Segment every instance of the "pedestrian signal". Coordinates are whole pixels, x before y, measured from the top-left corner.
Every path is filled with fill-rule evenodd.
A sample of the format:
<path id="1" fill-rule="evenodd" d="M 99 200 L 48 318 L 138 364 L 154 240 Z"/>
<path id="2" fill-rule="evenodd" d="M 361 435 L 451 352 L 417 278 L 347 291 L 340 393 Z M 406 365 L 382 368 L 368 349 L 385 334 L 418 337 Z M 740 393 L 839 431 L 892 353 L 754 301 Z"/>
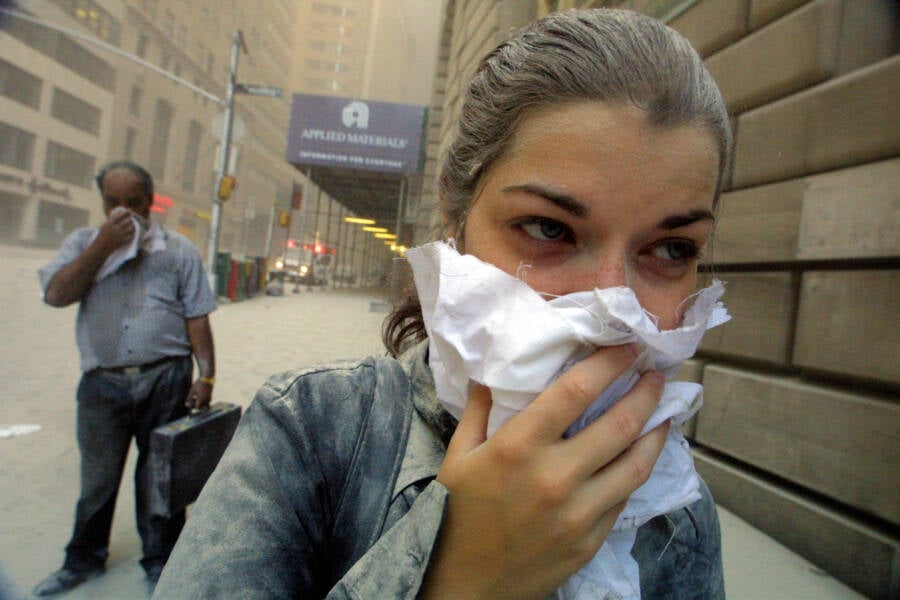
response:
<path id="1" fill-rule="evenodd" d="M 219 184 L 217 195 L 219 199 L 224 202 L 228 200 L 237 184 L 237 180 L 234 176 L 226 175 L 221 178 Z"/>

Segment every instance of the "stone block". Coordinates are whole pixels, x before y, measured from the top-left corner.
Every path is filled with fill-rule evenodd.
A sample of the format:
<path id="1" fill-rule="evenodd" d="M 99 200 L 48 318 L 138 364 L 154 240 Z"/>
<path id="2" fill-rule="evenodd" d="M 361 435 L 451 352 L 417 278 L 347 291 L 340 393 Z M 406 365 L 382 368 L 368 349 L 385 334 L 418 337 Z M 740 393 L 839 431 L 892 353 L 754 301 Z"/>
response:
<path id="1" fill-rule="evenodd" d="M 695 437 L 697 442 L 846 504 L 895 524 L 900 524 L 900 411 L 900 406 L 887 400 L 810 384 L 793 378 L 760 374 L 747 371 L 712 365 L 704 370 L 705 405 L 698 419 Z"/>
<path id="2" fill-rule="evenodd" d="M 729 110 L 740 113 L 824 81 L 836 74 L 841 31 L 842 0 L 817 0 L 783 18 L 751 34 L 708 59 L 706 64 L 722 90 Z"/>
<path id="3" fill-rule="evenodd" d="M 900 273 L 896 270 L 818 271 L 804 273 L 802 280 L 793 361 L 796 365 L 821 370 L 896 383 L 900 381 L 900 362 L 896 359 L 900 345 L 900 292 Z"/>
<path id="4" fill-rule="evenodd" d="M 714 264 L 731 264 L 788 261 L 796 259 L 797 234 L 801 220 L 802 203 L 805 191 L 810 185 L 803 178 L 779 183 L 730 192 L 722 195 L 716 223 L 714 242 L 710 253 Z"/>
<path id="5" fill-rule="evenodd" d="M 900 257 L 900 158 L 889 160 L 837 171 L 804 179 L 802 207 L 796 258 L 803 260 L 825 260 L 851 258 Z"/>
<path id="6" fill-rule="evenodd" d="M 887 257 L 900 256 L 900 159 L 892 159 L 826 173 L 727 193 L 722 196 L 711 255 L 716 264 L 730 264 Z"/>
<path id="7" fill-rule="evenodd" d="M 891 57 L 895 52 L 898 34 L 894 24 L 897 18 L 896 4 L 884 0 L 816 0 L 797 9 L 765 27 L 759 29 L 710 58 L 707 63 L 720 86 L 730 109 L 739 113 L 827 80 Z"/>
<path id="8" fill-rule="evenodd" d="M 900 554 L 900 541 L 889 532 L 872 527 L 835 510 L 737 469 L 705 452 L 695 450 L 694 456 L 696 468 L 710 488 L 717 503 L 869 598 L 877 600 L 892 600 L 898 597 Z"/>
<path id="9" fill-rule="evenodd" d="M 673 380 L 697 383 L 702 383 L 702 374 L 706 361 L 698 359 L 687 359 L 681 366 Z M 697 415 L 696 415 L 682 425 L 682 433 L 689 439 L 693 439 L 696 426 Z"/>
<path id="10" fill-rule="evenodd" d="M 808 0 L 752 0 L 750 6 L 748 18 L 748 25 L 751 30 L 757 29 L 785 15 L 795 9 L 810 1 Z"/>
<path id="11" fill-rule="evenodd" d="M 702 56 L 708 56 L 742 37 L 746 32 L 746 16 L 749 8 L 750 0 L 715 0 L 696 3 L 683 13 L 668 23 L 670 27 L 678 31 L 687 38 Z"/>
<path id="12" fill-rule="evenodd" d="M 723 300 L 733 318 L 729 322 L 709 330 L 704 337 L 700 347 L 701 351 L 722 353 L 737 357 L 754 359 L 777 364 L 789 363 L 790 333 L 792 329 L 795 307 L 794 281 L 796 276 L 790 273 L 755 273 L 723 273 L 722 278 L 726 283 L 726 291 Z"/>
<path id="13" fill-rule="evenodd" d="M 732 187 L 742 188 L 890 158 L 900 154 L 900 121 L 897 117 L 897 91 L 900 87 L 900 55 L 741 115 L 738 120 Z"/>

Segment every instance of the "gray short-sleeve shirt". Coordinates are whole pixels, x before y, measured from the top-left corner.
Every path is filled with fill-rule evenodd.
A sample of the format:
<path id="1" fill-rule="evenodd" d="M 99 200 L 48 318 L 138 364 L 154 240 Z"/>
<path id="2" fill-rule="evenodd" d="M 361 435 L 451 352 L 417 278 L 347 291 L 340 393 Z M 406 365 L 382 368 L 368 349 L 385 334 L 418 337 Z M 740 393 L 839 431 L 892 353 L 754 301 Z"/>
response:
<path id="1" fill-rule="evenodd" d="M 199 253 L 194 245 L 184 236 L 163 227 L 166 249 L 149 254 L 142 253 L 91 287 L 80 302 L 76 324 L 76 336 L 81 358 L 81 369 L 86 372 L 98 367 L 108 368 L 146 364 L 166 357 L 191 355 L 185 320 L 203 316 L 215 310 L 216 302 L 205 273 Z M 81 255 L 90 243 L 96 228 L 81 228 L 74 231 L 66 238 L 57 254 L 50 263 L 38 271 L 43 291 L 55 273 Z"/>

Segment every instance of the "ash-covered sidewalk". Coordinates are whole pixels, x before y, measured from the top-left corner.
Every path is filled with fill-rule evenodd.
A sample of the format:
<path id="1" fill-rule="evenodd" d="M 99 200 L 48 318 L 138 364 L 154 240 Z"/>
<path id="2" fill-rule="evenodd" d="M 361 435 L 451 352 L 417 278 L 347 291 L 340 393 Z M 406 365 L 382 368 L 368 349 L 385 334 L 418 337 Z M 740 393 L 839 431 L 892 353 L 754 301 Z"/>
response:
<path id="1" fill-rule="evenodd" d="M 75 390 L 80 374 L 74 336 L 75 306 L 57 310 L 42 304 L 36 270 L 51 258 L 53 251 L 0 245 L 0 391 L 0 426 L 35 424 L 42 429 L 26 435 L 0 439 L 0 570 L 24 598 L 38 581 L 61 565 L 78 491 L 78 456 L 74 430 Z M 230 402 L 246 407 L 263 381 L 276 372 L 335 360 L 383 353 L 379 333 L 384 313 L 374 310 L 386 297 L 378 291 L 305 289 L 294 295 L 288 285 L 283 296 L 259 296 L 239 303 L 222 303 L 212 317 L 218 367 L 213 402 Z M 725 510 L 720 509 L 724 537 L 726 588 L 730 599 L 804 599 L 829 600 L 863 598 Z M 124 475 L 115 516 L 106 576 L 87 582 L 63 597 L 72 600 L 102 599 L 129 600 L 149 597 L 140 564 L 140 544 L 134 522 L 132 472 L 136 452 L 132 452 Z"/>

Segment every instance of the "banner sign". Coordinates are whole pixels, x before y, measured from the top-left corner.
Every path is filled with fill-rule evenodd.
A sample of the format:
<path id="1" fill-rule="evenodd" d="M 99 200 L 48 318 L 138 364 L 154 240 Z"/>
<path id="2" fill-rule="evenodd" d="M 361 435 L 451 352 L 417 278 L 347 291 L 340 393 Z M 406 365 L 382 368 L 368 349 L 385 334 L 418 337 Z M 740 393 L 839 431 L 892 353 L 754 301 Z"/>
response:
<path id="1" fill-rule="evenodd" d="M 420 167 L 420 152 L 424 128 L 425 106 L 359 100 L 317 95 L 293 94 L 290 123 L 286 154 L 287 161 L 296 165 L 314 165 L 404 174 L 416 173 Z"/>

